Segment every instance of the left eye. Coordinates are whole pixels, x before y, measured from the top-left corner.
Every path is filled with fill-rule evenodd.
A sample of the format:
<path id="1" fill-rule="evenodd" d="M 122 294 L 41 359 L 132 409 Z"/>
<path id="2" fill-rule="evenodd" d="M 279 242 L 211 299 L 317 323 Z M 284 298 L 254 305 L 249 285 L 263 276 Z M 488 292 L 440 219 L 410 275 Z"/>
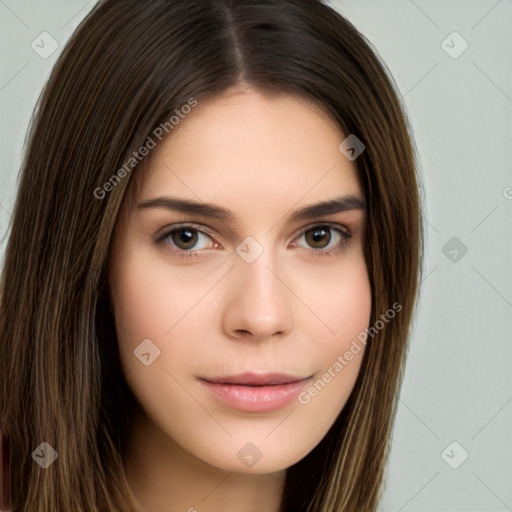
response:
<path id="1" fill-rule="evenodd" d="M 338 229 L 328 225 L 319 225 L 304 231 L 298 239 L 299 240 L 304 238 L 307 244 L 307 248 L 323 250 L 330 249 L 344 244 L 348 240 L 349 235 L 340 229 Z"/>

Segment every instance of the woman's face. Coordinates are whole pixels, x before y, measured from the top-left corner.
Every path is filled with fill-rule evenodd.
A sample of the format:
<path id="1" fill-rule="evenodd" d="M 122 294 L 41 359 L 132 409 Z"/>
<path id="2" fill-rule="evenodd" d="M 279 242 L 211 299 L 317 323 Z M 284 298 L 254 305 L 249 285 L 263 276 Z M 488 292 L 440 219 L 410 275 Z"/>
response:
<path id="1" fill-rule="evenodd" d="M 249 89 L 226 94 L 198 107 L 153 152 L 151 166 L 119 235 L 110 275 L 111 289 L 121 359 L 126 379 L 144 412 L 146 424 L 163 439 L 162 452 L 186 454 L 225 471 L 265 473 L 283 470 L 300 460 L 320 442 L 343 408 L 356 381 L 364 350 L 350 350 L 356 337 L 368 326 L 372 295 L 363 254 L 365 215 L 355 198 L 363 199 L 354 164 L 337 149 L 345 136 L 327 116 L 301 100 L 288 96 L 269 98 Z M 328 204 L 314 211 L 306 209 L 329 201 L 342 201 L 338 208 Z"/>

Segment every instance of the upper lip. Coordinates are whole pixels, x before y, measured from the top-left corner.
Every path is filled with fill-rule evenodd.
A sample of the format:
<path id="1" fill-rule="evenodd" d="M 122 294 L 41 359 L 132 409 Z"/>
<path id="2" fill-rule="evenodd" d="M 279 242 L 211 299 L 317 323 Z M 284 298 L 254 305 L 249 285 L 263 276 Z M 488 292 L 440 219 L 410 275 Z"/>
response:
<path id="1" fill-rule="evenodd" d="M 247 372 L 241 374 L 202 379 L 211 383 L 252 386 L 266 386 L 288 384 L 304 380 L 306 377 L 274 372 L 272 373 L 261 373 Z"/>

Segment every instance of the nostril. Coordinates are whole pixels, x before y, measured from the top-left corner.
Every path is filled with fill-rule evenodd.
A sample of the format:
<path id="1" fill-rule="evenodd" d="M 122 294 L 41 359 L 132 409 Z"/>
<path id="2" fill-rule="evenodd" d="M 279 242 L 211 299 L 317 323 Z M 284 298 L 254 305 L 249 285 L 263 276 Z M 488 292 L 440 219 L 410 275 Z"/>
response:
<path id="1" fill-rule="evenodd" d="M 252 334 L 250 331 L 242 329 L 239 329 L 235 330 L 235 332 L 236 334 L 241 336 L 243 337 L 252 336 Z"/>

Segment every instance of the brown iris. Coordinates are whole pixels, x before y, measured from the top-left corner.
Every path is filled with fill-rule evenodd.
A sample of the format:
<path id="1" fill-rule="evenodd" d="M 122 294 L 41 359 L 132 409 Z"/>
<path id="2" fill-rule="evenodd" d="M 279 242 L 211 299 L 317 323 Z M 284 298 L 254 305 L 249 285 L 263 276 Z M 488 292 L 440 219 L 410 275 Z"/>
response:
<path id="1" fill-rule="evenodd" d="M 198 235 L 197 231 L 187 228 L 183 228 L 176 230 L 171 234 L 171 238 L 174 244 L 181 249 L 189 249 L 194 247 L 198 239 Z"/>
<path id="2" fill-rule="evenodd" d="M 330 228 L 325 226 L 320 226 L 309 230 L 305 232 L 305 237 L 307 242 L 311 247 L 316 248 L 325 248 L 329 243 L 331 239 L 331 235 Z"/>

